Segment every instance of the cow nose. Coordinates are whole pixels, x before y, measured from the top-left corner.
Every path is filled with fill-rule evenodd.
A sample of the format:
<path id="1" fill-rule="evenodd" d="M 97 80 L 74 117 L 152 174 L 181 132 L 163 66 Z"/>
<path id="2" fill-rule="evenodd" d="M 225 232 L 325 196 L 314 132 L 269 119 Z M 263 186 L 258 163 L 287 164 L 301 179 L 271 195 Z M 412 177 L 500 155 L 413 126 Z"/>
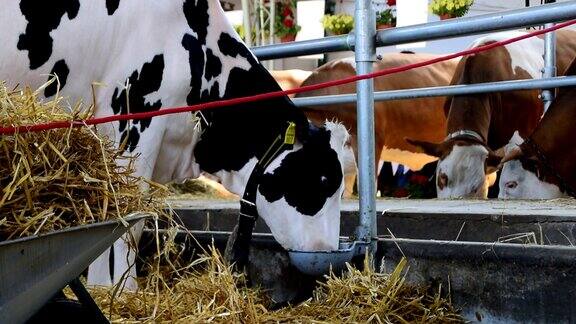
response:
<path id="1" fill-rule="evenodd" d="M 513 189 L 517 187 L 518 183 L 515 181 L 509 181 L 505 183 L 505 187 L 508 189 Z"/>

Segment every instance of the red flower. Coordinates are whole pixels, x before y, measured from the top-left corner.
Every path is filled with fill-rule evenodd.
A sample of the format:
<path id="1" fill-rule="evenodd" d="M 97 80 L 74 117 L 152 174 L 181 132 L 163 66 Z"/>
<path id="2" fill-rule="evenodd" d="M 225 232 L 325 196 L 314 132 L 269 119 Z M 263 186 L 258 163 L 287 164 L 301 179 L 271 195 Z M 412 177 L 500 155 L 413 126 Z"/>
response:
<path id="1" fill-rule="evenodd" d="M 286 26 L 288 28 L 292 28 L 294 25 L 294 23 L 292 19 L 288 18 L 286 18 L 283 22 L 284 26 Z"/>
<path id="2" fill-rule="evenodd" d="M 395 190 L 393 194 L 394 197 L 399 198 L 407 197 L 411 194 L 410 193 L 406 188 L 399 188 Z"/>
<path id="3" fill-rule="evenodd" d="M 396 4 L 396 0 L 387 0 L 387 5 L 390 6 L 395 6 Z"/>
<path id="4" fill-rule="evenodd" d="M 418 174 L 412 174 L 410 177 L 409 181 L 412 183 L 420 185 L 426 185 L 428 181 L 428 179 L 426 176 Z"/>
<path id="5" fill-rule="evenodd" d="M 285 17 L 292 16 L 292 11 L 289 7 L 285 7 L 283 11 L 282 16 Z"/>

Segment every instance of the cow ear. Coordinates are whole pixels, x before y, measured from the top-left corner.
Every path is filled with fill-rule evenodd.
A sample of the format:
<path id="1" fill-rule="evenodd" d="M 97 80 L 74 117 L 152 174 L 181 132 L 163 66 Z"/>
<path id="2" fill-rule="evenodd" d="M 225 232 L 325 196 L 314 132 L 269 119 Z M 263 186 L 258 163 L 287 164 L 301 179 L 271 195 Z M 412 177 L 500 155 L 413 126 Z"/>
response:
<path id="1" fill-rule="evenodd" d="M 502 159 L 502 155 L 500 155 L 491 151 L 490 151 L 487 158 L 486 163 L 486 174 L 490 174 L 495 172 L 500 168 Z"/>
<path id="2" fill-rule="evenodd" d="M 441 148 L 441 144 L 424 141 L 409 139 L 411 138 L 405 138 L 405 141 L 410 144 L 419 148 L 426 154 L 436 157 L 440 158 L 442 155 Z"/>

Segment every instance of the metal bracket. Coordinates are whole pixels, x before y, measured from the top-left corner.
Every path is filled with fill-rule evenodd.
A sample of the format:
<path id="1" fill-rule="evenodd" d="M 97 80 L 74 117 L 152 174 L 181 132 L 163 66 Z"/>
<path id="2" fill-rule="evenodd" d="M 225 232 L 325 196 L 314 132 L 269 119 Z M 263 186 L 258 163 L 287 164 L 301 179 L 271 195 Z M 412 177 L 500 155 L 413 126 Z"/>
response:
<path id="1" fill-rule="evenodd" d="M 93 322 L 98 323 L 109 323 L 108 319 L 104 315 L 89 293 L 84 286 L 80 281 L 78 277 L 74 279 L 68 285 L 77 297 L 79 302 L 89 311 L 93 314 Z"/>

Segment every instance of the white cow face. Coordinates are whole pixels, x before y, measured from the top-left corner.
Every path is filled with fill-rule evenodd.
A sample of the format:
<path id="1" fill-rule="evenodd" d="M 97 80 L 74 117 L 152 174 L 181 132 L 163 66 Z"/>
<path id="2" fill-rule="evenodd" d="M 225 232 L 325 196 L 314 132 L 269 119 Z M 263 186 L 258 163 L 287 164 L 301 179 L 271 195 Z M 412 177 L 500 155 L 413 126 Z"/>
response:
<path id="1" fill-rule="evenodd" d="M 483 145 L 463 140 L 451 140 L 438 144 L 420 141 L 408 140 L 408 142 L 423 149 L 425 153 L 439 158 L 436 173 L 437 180 L 436 185 L 438 198 L 487 198 L 489 183 L 489 174 L 495 172 L 500 158 L 490 151 Z"/>
<path id="2" fill-rule="evenodd" d="M 340 202 L 344 187 L 343 176 L 347 171 L 356 168 L 349 164 L 354 161 L 352 150 L 348 144 L 348 133 L 343 125 L 327 122 L 324 128 L 317 129 L 304 144 L 297 143 L 293 150 L 284 153 L 271 163 L 265 172 L 259 185 L 256 204 L 260 215 L 266 222 L 277 241 L 285 248 L 305 251 L 324 250 L 336 250 L 338 246 L 340 227 Z"/>
<path id="3" fill-rule="evenodd" d="M 535 173 L 526 169 L 529 164 L 534 164 L 533 161 L 527 159 L 523 162 L 519 160 L 512 160 L 504 163 L 502 169 L 499 185 L 499 198 L 506 199 L 551 199 L 566 196 L 556 185 L 545 182 L 539 179 Z M 507 156 L 524 141 L 516 131 L 505 148 L 505 152 Z"/>
<path id="4" fill-rule="evenodd" d="M 488 156 L 488 151 L 483 145 L 475 145 L 463 146 L 455 145 L 450 153 L 443 159 L 439 160 L 436 173 L 437 177 L 437 181 L 436 185 L 438 198 L 487 198 L 488 184 L 485 167 L 485 163 Z"/>

